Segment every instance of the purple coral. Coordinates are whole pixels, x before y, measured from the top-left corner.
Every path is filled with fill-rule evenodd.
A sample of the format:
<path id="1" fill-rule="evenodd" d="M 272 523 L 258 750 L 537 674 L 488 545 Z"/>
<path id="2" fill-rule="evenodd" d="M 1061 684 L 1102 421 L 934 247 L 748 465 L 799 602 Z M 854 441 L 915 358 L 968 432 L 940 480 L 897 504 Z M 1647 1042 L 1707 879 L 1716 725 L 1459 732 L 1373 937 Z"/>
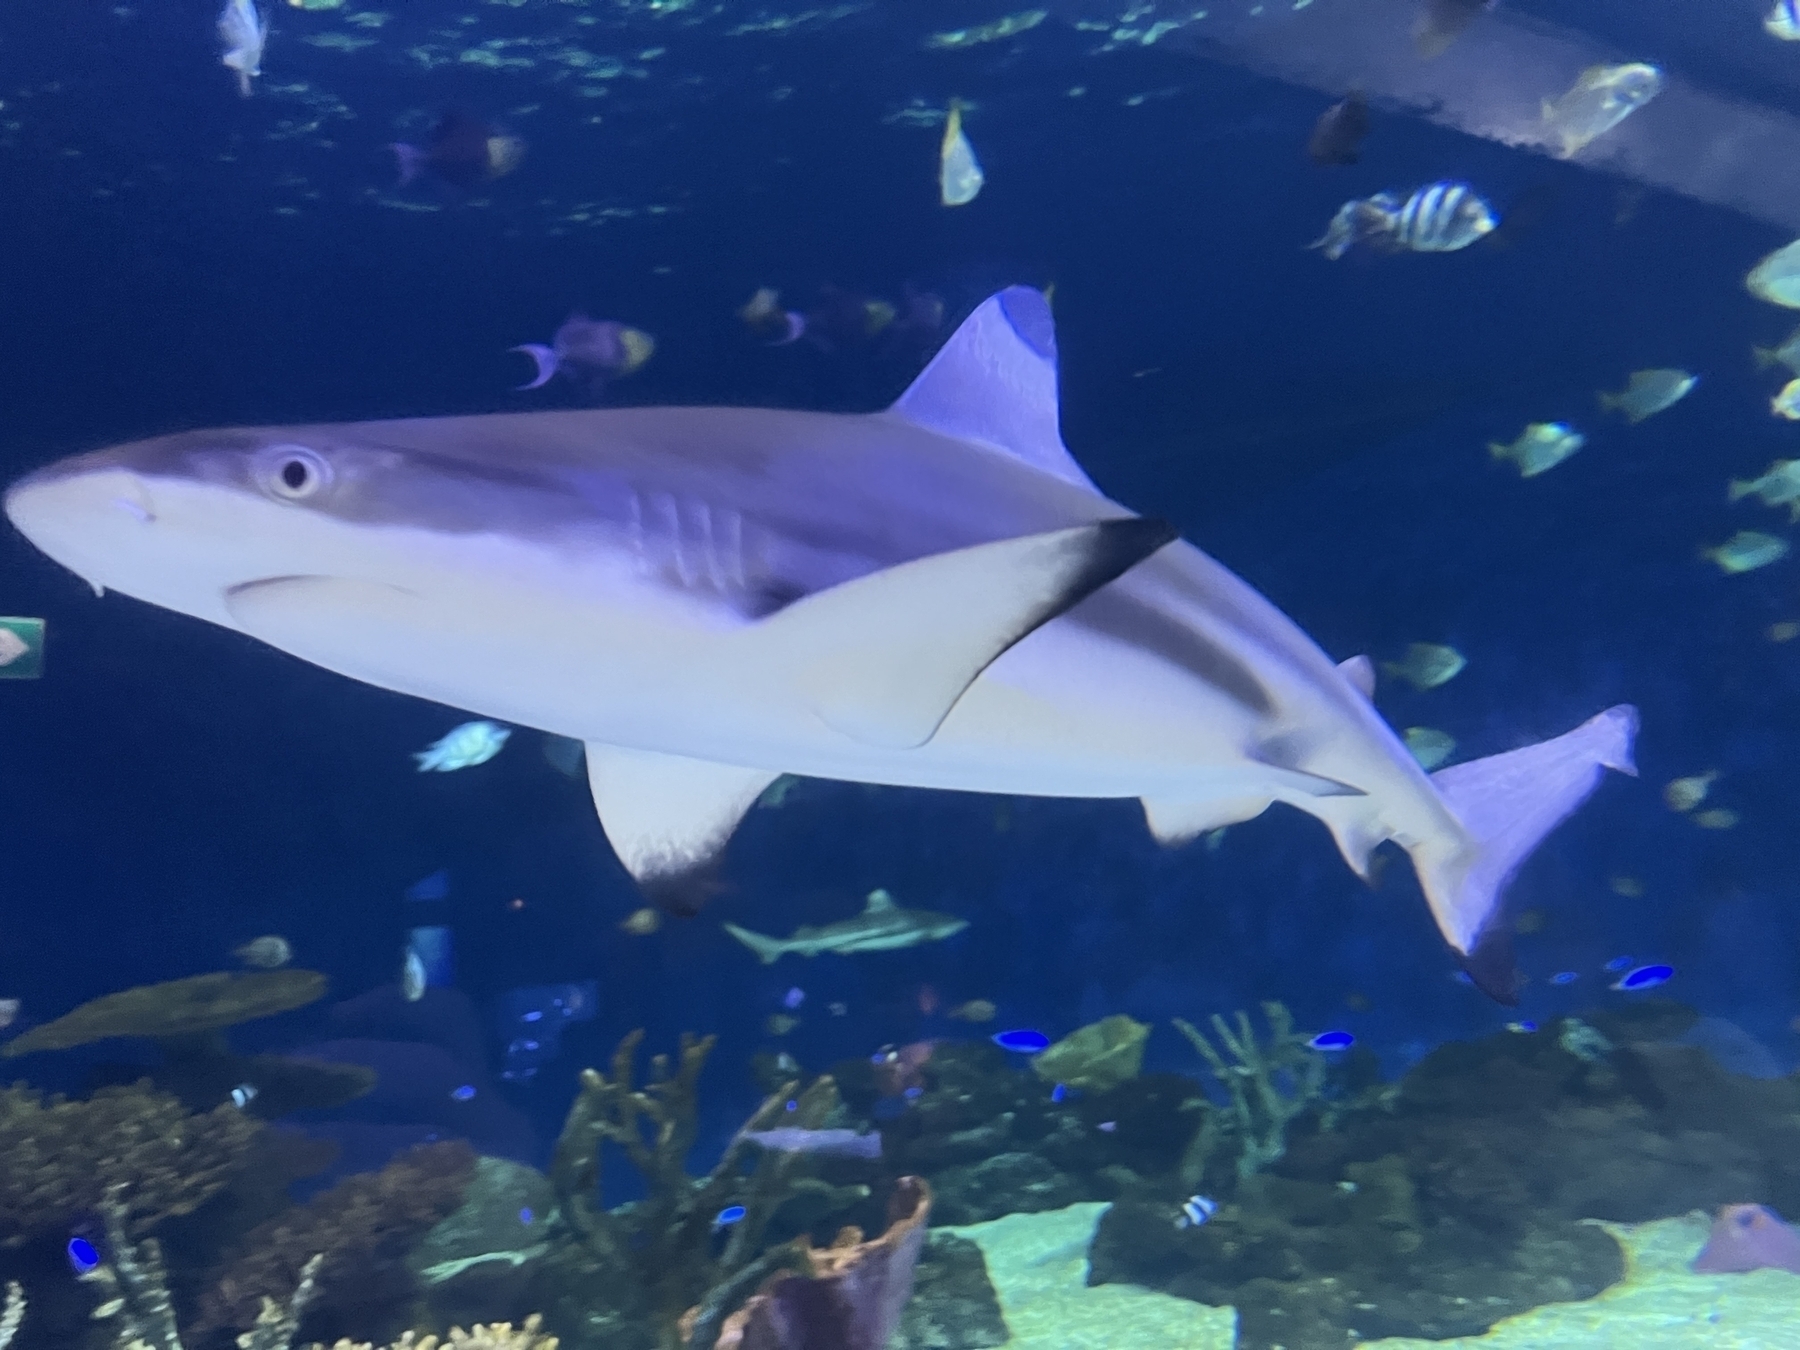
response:
<path id="1" fill-rule="evenodd" d="M 1693 1262 L 1693 1270 L 1698 1273 L 1737 1273 L 1766 1268 L 1780 1269 L 1800 1274 L 1800 1235 L 1769 1208 L 1755 1204 L 1738 1204 L 1721 1207 L 1707 1242 Z"/>

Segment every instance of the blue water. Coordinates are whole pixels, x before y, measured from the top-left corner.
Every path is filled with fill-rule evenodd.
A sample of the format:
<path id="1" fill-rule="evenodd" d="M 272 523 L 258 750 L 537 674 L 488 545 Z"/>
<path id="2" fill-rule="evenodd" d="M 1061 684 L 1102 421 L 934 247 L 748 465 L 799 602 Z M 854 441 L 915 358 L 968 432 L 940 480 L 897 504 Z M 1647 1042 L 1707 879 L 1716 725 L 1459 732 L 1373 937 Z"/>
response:
<path id="1" fill-rule="evenodd" d="M 759 346 L 733 314 L 759 285 L 802 304 L 826 285 L 897 299 L 909 289 L 940 295 L 953 322 L 1003 284 L 1054 285 L 1065 441 L 1109 496 L 1168 521 L 1280 606 L 1333 657 L 1395 658 L 1413 640 L 1455 645 L 1468 669 L 1428 693 L 1383 680 L 1377 705 L 1393 725 L 1446 729 L 1467 759 L 1558 733 L 1618 701 L 1641 708 L 1640 779 L 1612 776 L 1516 878 L 1508 908 L 1542 920 L 1518 939 L 1524 1012 L 1512 1014 L 1461 982 L 1402 857 L 1364 887 L 1317 824 L 1280 807 L 1208 844 L 1161 850 L 1134 803 L 993 798 L 812 782 L 748 818 L 728 851 L 726 892 L 701 916 L 634 937 L 616 926 L 643 902 L 602 837 L 583 784 L 550 768 L 527 730 L 491 763 L 447 775 L 415 773 L 411 756 L 467 716 L 345 680 L 217 627 L 87 588 L 10 530 L 0 532 L 0 609 L 50 621 L 45 677 L 0 686 L 0 996 L 20 998 L 26 1027 L 112 990 L 234 966 L 231 948 L 274 932 L 333 983 L 325 1003 L 233 1032 L 237 1049 L 290 1049 L 346 1036 L 330 1007 L 395 986 L 409 928 L 448 925 L 470 1021 L 488 1148 L 542 1164 L 583 1068 L 638 1026 L 663 1051 L 683 1029 L 720 1035 L 703 1097 L 702 1153 L 719 1148 L 760 1098 L 743 1066 L 757 1050 L 784 1049 L 810 1070 L 890 1044 L 1032 1026 L 1054 1038 L 1115 1012 L 1155 1024 L 1149 1066 L 1194 1070 L 1167 1021 L 1283 999 L 1302 1028 L 1345 1027 L 1396 1073 L 1431 1045 L 1618 999 L 1602 966 L 1621 952 L 1677 970 L 1662 992 L 1750 1031 L 1786 1070 L 1800 1055 L 1798 794 L 1800 643 L 1772 644 L 1767 626 L 1800 618 L 1795 558 L 1729 577 L 1696 556 L 1744 527 L 1792 537 L 1781 511 L 1726 500 L 1725 484 L 1798 452 L 1748 348 L 1784 339 L 1795 318 L 1746 294 L 1742 274 L 1800 227 L 1447 128 L 1380 100 L 1360 165 L 1327 171 L 1305 161 L 1306 133 L 1332 97 L 1186 40 L 1105 45 L 1072 5 L 1012 39 L 940 51 L 926 37 L 1010 12 L 966 3 L 850 6 L 782 27 L 772 6 L 398 5 L 382 27 L 281 6 L 253 98 L 218 65 L 211 4 L 81 4 L 12 12 L 0 37 L 0 468 L 8 479 L 69 453 L 172 429 L 576 406 L 570 387 L 525 396 L 515 343 L 543 341 L 572 310 L 627 322 L 656 336 L 655 358 L 603 401 L 878 409 L 903 390 L 919 358 Z M 1744 105 L 1800 116 L 1800 52 L 1761 33 L 1759 6 L 1588 3 L 1508 6 Z M 1344 199 L 1447 178 L 1542 214 L 1505 249 L 1329 262 L 1305 249 Z M 760 965 L 717 920 L 776 934 L 849 916 L 873 888 L 971 921 L 959 936 L 901 951 Z M 527 141 L 520 168 L 474 194 L 395 182 L 387 142 L 419 138 L 452 107 Z M 590 981 L 599 1003 L 534 1074 L 501 1080 L 508 991 Z M 988 186 L 969 208 L 938 205 L 934 109 L 963 97 Z M 1599 415 L 1593 394 L 1653 365 L 1700 373 L 1693 395 L 1638 427 Z M 1528 481 L 1483 448 L 1559 418 L 1590 437 L 1573 460 Z M 1736 828 L 1703 831 L 1664 806 L 1662 784 L 1713 768 Z M 90 1063 L 155 1052 L 117 1043 L 22 1061 L 34 1085 L 79 1091 Z M 447 1102 L 427 1119 L 385 1099 L 339 1112 L 405 1140 L 460 1129 Z M 530 67 L 494 69 L 440 55 L 507 38 Z M 777 1042 L 761 1024 L 799 984 L 801 1026 Z M 426 916 L 405 889 L 441 867 L 454 881 Z M 599 79 L 555 56 L 577 41 L 620 67 Z M 986 1030 L 943 1016 L 970 998 L 999 1005 Z M 307 42 L 332 33 L 372 42 L 352 52 Z"/>

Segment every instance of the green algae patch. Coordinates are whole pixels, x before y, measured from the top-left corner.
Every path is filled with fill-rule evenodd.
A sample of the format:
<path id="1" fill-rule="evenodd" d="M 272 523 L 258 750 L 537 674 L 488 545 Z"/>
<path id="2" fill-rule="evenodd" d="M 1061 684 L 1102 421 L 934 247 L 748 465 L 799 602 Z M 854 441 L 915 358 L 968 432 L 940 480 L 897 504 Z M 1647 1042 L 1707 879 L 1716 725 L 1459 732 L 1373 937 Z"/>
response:
<path id="1" fill-rule="evenodd" d="M 1231 1308 L 1215 1308 L 1127 1284 L 1087 1286 L 1088 1252 L 1100 1219 L 1109 1206 L 1104 1202 L 1087 1202 L 1048 1212 L 1009 1215 L 990 1221 L 942 1230 L 978 1243 L 1011 1334 L 1007 1350 L 1232 1350 L 1236 1340 L 1236 1314 Z"/>
<path id="2" fill-rule="evenodd" d="M 1626 1277 L 1591 1300 L 1544 1306 L 1504 1320 L 1482 1335 L 1445 1340 L 1394 1338 L 1359 1343 L 1359 1350 L 1585 1350 L 1598 1346 L 1629 1346 L 1633 1350 L 1767 1350 L 1800 1343 L 1795 1310 L 1800 1307 L 1800 1276 L 1779 1269 L 1720 1275 L 1695 1275 L 1689 1265 L 1707 1239 L 1712 1220 L 1697 1213 L 1638 1225 L 1597 1223 L 1618 1241 L 1626 1254 Z"/>
<path id="3" fill-rule="evenodd" d="M 113 1037 L 164 1037 L 216 1030 L 304 1006 L 323 996 L 329 984 L 326 976 L 316 971 L 286 969 L 260 972 L 216 972 L 163 983 L 137 987 L 95 999 L 50 1022 L 26 1032 L 0 1048 L 0 1056 L 13 1057 L 38 1051 L 70 1048 Z"/>

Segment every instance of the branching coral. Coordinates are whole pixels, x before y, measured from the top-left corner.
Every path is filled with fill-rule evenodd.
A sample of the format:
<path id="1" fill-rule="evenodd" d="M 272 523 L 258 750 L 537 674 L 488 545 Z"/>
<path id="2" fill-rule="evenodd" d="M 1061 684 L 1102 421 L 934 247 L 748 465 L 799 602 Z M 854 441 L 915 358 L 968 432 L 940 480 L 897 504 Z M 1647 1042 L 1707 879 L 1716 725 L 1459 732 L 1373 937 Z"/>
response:
<path id="1" fill-rule="evenodd" d="M 261 1126 L 227 1103 L 202 1115 L 189 1115 L 178 1100 L 141 1084 L 101 1089 L 84 1101 L 49 1098 L 19 1084 L 0 1093 L 0 1246 L 16 1246 L 39 1232 L 65 1231 L 74 1220 L 97 1212 L 110 1194 L 124 1213 L 127 1234 L 141 1234 L 166 1217 L 189 1213 L 228 1183 L 245 1158 Z"/>
<path id="2" fill-rule="evenodd" d="M 1318 1103 L 1325 1076 L 1325 1059 L 1294 1031 L 1291 1014 L 1281 1002 L 1264 1002 L 1262 1006 L 1270 1028 L 1267 1041 L 1259 1044 L 1247 1013 L 1236 1012 L 1236 1032 L 1216 1013 L 1209 1019 L 1224 1054 L 1199 1030 L 1181 1018 L 1173 1023 L 1194 1045 L 1230 1098 L 1238 1148 L 1237 1173 L 1246 1178 L 1285 1154 L 1288 1124 Z"/>
<path id="3" fill-rule="evenodd" d="M 159 1243 L 153 1237 L 134 1244 L 127 1231 L 127 1215 L 120 1198 L 124 1187 L 115 1187 L 98 1203 L 107 1234 L 108 1258 L 79 1274 L 80 1281 L 96 1286 L 101 1299 L 91 1318 L 109 1324 L 117 1350 L 182 1350 Z"/>
<path id="4" fill-rule="evenodd" d="M 0 1350 L 6 1350 L 16 1335 L 25 1315 L 27 1304 L 22 1288 L 17 1282 L 9 1281 L 6 1286 L 4 1305 L 0 1309 Z"/>
<path id="5" fill-rule="evenodd" d="M 455 1327 L 443 1338 L 430 1334 L 418 1335 L 410 1330 L 386 1347 L 340 1340 L 328 1348 L 315 1343 L 309 1350 L 557 1350 L 558 1338 L 539 1334 L 541 1318 L 534 1313 L 517 1329 L 507 1322 L 472 1326 L 467 1332 Z"/>
<path id="6" fill-rule="evenodd" d="M 395 1158 L 379 1172 L 349 1177 L 318 1197 L 249 1231 L 202 1298 L 194 1332 L 205 1332 L 224 1327 L 249 1328 L 258 1321 L 265 1300 L 287 1305 L 303 1281 L 308 1262 L 318 1255 L 316 1306 L 390 1310 L 412 1290 L 402 1259 L 414 1239 L 454 1211 L 475 1168 L 474 1154 L 462 1141 L 422 1145 Z"/>
<path id="7" fill-rule="evenodd" d="M 690 1178 L 682 1165 L 696 1138 L 696 1083 L 715 1040 L 684 1035 L 675 1067 L 661 1055 L 652 1058 L 649 1082 L 634 1088 L 634 1060 L 643 1032 L 635 1030 L 622 1040 L 613 1058 L 611 1077 L 588 1068 L 556 1149 L 551 1171 L 562 1219 L 585 1249 L 607 1266 L 630 1272 L 664 1347 L 679 1345 L 678 1318 L 710 1289 L 748 1266 L 758 1255 L 767 1223 L 788 1192 L 796 1171 L 804 1165 L 803 1155 L 762 1149 L 754 1171 L 744 1176 L 740 1164 L 747 1146 L 744 1132 L 766 1129 L 779 1122 L 805 1129 L 819 1128 L 839 1103 L 834 1081 L 824 1076 L 799 1093 L 798 1082 L 787 1083 L 759 1107 L 706 1178 Z M 649 1194 L 642 1202 L 610 1212 L 602 1204 L 599 1145 L 604 1140 L 619 1146 L 643 1177 Z M 715 1217 L 732 1203 L 744 1208 L 718 1255 L 712 1252 Z"/>

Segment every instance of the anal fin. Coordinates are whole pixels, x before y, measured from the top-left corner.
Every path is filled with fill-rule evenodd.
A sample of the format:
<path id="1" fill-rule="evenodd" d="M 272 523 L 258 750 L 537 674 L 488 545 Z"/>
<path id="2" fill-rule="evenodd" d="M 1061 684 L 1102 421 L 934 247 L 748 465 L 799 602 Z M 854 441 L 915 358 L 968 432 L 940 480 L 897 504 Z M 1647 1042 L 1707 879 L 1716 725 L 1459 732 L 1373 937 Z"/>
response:
<path id="1" fill-rule="evenodd" d="M 585 746 L 590 786 L 601 824 L 618 858 L 653 902 L 678 914 L 696 914 L 713 890 L 716 865 L 739 822 L 778 774 L 661 753 L 590 743 Z"/>

